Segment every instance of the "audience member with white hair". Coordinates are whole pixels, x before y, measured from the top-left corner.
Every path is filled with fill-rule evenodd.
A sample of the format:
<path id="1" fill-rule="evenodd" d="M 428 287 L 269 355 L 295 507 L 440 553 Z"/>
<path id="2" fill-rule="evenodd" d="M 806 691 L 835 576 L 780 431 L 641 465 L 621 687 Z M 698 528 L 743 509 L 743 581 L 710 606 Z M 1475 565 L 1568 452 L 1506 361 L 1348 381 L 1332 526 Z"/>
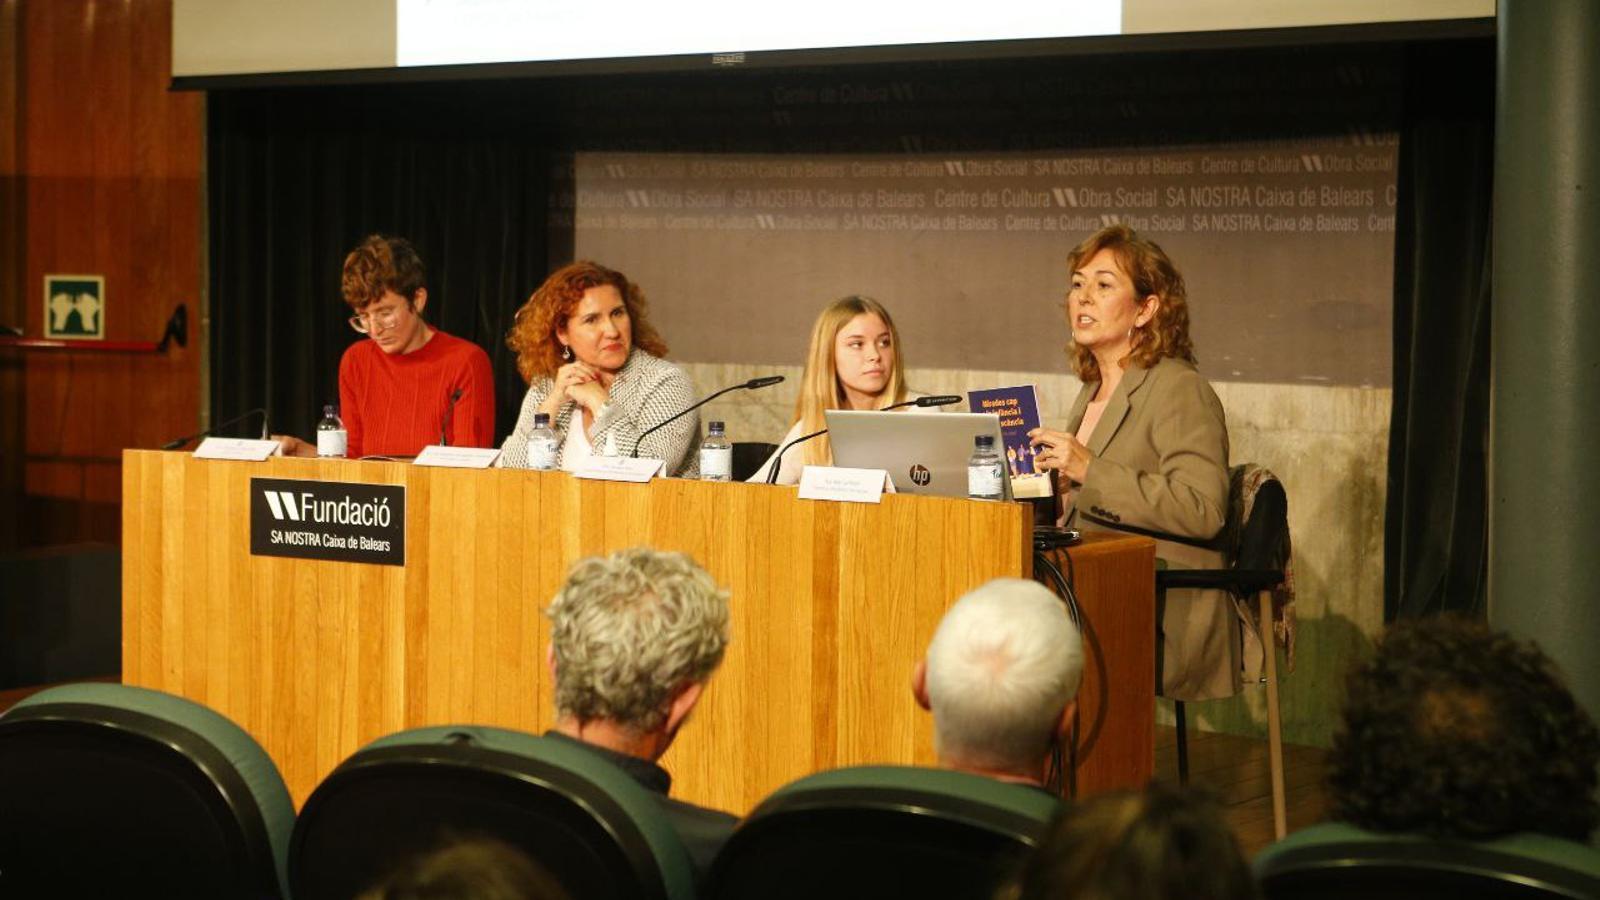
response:
<path id="1" fill-rule="evenodd" d="M 941 766 L 1007 781 L 1044 786 L 1053 749 L 1070 729 L 1076 714 L 1076 695 L 1083 667 L 1081 639 L 1061 600 L 1039 583 L 1020 579 L 995 579 L 965 594 L 947 611 L 913 676 L 913 691 L 919 703 L 934 714 L 936 750 Z"/>
<path id="2" fill-rule="evenodd" d="M 728 594 L 686 555 L 637 548 L 578 561 L 546 612 L 552 623 L 549 661 L 555 681 L 556 726 L 547 736 L 573 741 L 614 764 L 647 789 L 659 795 L 670 820 L 687 847 L 701 878 L 738 821 L 733 816 L 669 798 L 671 775 L 657 764 L 698 702 L 708 680 L 722 660 L 728 637 Z"/>

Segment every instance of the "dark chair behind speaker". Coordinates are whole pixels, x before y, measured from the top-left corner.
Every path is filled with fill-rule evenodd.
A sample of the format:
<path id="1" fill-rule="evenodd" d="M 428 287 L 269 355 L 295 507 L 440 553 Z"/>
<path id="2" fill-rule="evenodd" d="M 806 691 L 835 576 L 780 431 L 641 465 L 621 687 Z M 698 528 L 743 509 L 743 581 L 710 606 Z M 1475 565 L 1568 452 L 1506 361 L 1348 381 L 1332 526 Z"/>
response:
<path id="1" fill-rule="evenodd" d="M 732 481 L 747 481 L 778 448 L 775 444 L 752 442 L 735 442 L 732 446 Z"/>
<path id="2" fill-rule="evenodd" d="M 1287 833 L 1287 811 L 1277 667 L 1277 644 L 1273 621 L 1273 590 L 1284 582 L 1290 548 L 1286 491 L 1280 480 L 1268 472 L 1256 493 L 1248 516 L 1242 521 L 1230 521 L 1225 533 L 1231 537 L 1233 568 L 1216 570 L 1157 568 L 1156 589 L 1164 604 L 1166 591 L 1179 588 L 1224 589 L 1247 602 L 1253 599 L 1264 651 L 1261 680 L 1267 687 L 1269 766 L 1275 836 L 1281 840 Z M 1188 785 L 1188 759 L 1185 702 L 1174 701 L 1179 782 Z M 1231 490 L 1237 495 L 1241 484 L 1261 467 L 1244 463 L 1230 470 Z M 1230 497 L 1230 518 L 1243 509 Z"/>
<path id="3" fill-rule="evenodd" d="M 307 800 L 296 823 L 290 851 L 290 883 L 296 900 L 346 900 L 387 876 L 405 861 L 451 840 L 493 837 L 520 851 L 548 871 L 572 897 L 590 899 L 693 900 L 694 888 L 690 859 L 657 798 L 603 758 L 563 742 L 503 729 L 467 725 L 411 729 L 376 741 L 351 756 L 320 783 Z"/>
<path id="4" fill-rule="evenodd" d="M 294 817 L 292 801 L 272 761 L 255 741 L 234 723 L 203 706 L 162 692 L 111 684 L 79 684 L 49 689 L 27 698 L 0 717 L 0 897 L 149 897 L 270 898 L 283 896 L 285 858 Z"/>

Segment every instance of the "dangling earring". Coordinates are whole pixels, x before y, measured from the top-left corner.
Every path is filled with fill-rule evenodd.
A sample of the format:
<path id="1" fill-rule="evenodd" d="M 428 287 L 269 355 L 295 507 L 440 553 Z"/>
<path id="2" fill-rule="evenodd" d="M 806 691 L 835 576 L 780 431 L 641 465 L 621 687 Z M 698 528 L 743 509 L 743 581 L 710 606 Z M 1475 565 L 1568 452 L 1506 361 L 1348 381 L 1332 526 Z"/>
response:
<path id="1" fill-rule="evenodd" d="M 563 344 L 561 355 L 563 360 L 569 362 L 573 359 L 573 354 L 570 345 Z"/>

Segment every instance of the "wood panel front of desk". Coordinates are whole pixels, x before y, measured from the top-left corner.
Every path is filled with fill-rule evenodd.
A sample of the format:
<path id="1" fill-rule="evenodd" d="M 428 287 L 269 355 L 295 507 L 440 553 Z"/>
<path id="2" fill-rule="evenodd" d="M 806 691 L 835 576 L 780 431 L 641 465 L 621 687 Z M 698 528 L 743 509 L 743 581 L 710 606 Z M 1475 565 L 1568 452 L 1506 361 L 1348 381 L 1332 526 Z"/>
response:
<path id="1" fill-rule="evenodd" d="M 185 454 L 127 450 L 124 458 L 123 681 L 186 696 L 230 717 L 257 738 L 281 770 L 298 807 L 326 774 L 366 742 L 401 729 L 454 722 L 541 731 L 554 721 L 543 609 L 575 559 L 639 544 L 689 553 L 731 592 L 731 642 L 706 695 L 663 763 L 675 776 L 674 796 L 741 813 L 786 782 L 817 770 L 858 763 L 932 763 L 931 721 L 912 701 L 908 678 L 946 606 L 961 593 L 993 577 L 1025 575 L 1030 565 L 1026 512 L 1018 505 L 890 495 L 880 505 L 799 501 L 793 488 L 664 480 L 642 485 L 578 480 L 564 473 L 435 469 L 395 463 L 278 459 L 261 464 L 198 460 Z M 255 556 L 249 552 L 251 477 L 406 485 L 406 564 L 402 567 Z M 1095 688 L 1118 680 L 1091 657 L 1085 679 L 1089 750 L 1079 763 L 1082 789 L 1141 783 L 1150 774 L 1151 681 L 1137 704 L 1120 711 Z M 1072 558 L 1085 609 L 1152 607 L 1153 553 L 1134 539 L 1089 545 Z M 1090 628 L 1089 649 L 1108 636 Z M 1124 717 L 1136 723 L 1124 748 Z"/>

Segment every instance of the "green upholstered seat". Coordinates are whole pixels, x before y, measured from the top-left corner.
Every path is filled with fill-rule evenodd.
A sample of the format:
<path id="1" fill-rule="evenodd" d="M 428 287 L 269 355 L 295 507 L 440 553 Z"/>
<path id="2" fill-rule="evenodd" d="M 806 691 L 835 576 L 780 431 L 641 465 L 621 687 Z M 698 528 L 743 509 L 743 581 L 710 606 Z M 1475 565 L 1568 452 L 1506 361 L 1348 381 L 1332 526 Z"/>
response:
<path id="1" fill-rule="evenodd" d="M 290 881 L 297 900 L 346 899 L 379 880 L 405 860 L 451 839 L 490 836 L 516 847 L 547 869 L 573 897 L 685 900 L 694 896 L 693 873 L 688 855 L 655 796 L 605 759 L 568 743 L 504 729 L 473 726 L 443 726 L 407 730 L 377 740 L 358 751 L 331 773 L 308 798 L 295 828 L 290 855 Z"/>
<path id="2" fill-rule="evenodd" d="M 943 898 L 990 898 L 1034 846 L 1060 801 L 1041 790 L 959 772 L 909 767 L 867 766 L 822 772 L 786 785 L 764 800 L 736 831 L 714 865 L 707 890 L 712 899 L 754 898 L 936 896 Z"/>
<path id="3" fill-rule="evenodd" d="M 1268 899 L 1359 897 L 1363 900 L 1499 898 L 1600 898 L 1600 849 L 1559 838 L 1527 833 L 1479 842 L 1444 840 L 1405 834 L 1381 834 L 1337 822 L 1306 828 L 1263 850 L 1253 864 Z"/>
<path id="4" fill-rule="evenodd" d="M 249 735 L 228 719 L 201 705 L 170 694 L 128 686 L 95 683 L 62 686 L 36 693 L 0 716 L 0 896 L 154 896 L 283 897 L 287 849 L 294 819 L 292 800 L 273 762 Z"/>

